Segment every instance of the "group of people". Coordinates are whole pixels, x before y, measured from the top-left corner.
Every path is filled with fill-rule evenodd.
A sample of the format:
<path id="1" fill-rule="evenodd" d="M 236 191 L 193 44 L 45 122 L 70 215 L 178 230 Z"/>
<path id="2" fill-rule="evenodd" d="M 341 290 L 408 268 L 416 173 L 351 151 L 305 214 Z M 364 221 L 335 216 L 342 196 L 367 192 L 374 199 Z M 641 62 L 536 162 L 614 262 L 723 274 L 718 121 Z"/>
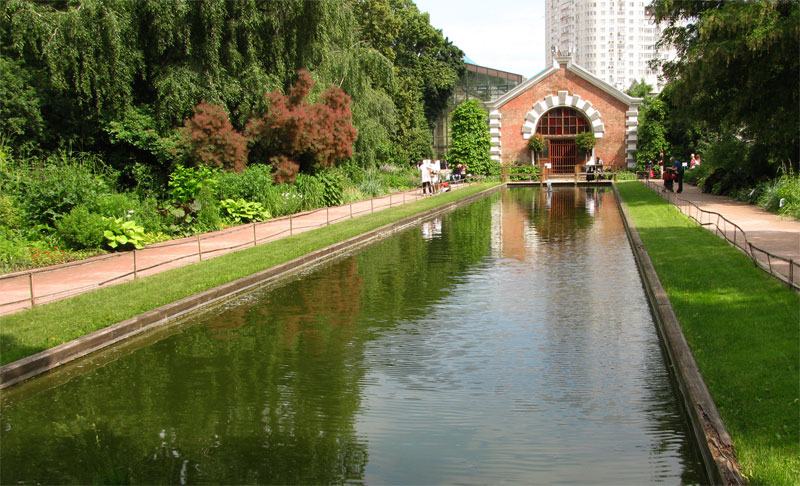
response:
<path id="1" fill-rule="evenodd" d="M 681 162 L 674 157 L 670 157 L 668 162 L 664 156 L 664 151 L 658 154 L 658 163 L 661 167 L 661 176 L 664 181 L 664 190 L 671 192 L 683 192 L 683 176 L 687 168 L 692 169 L 699 166 L 702 162 L 699 154 L 693 154 L 689 163 Z M 678 183 L 678 190 L 674 191 L 676 180 Z"/>
<path id="2" fill-rule="evenodd" d="M 442 168 L 442 164 L 440 160 L 424 159 L 418 163 L 418 169 L 420 173 L 422 184 L 422 195 L 431 195 L 448 190 L 448 185 L 445 181 L 445 176 L 447 171 Z M 452 171 L 451 175 L 453 182 L 457 183 L 465 178 L 467 171 L 466 166 L 459 163 Z"/>
<path id="3" fill-rule="evenodd" d="M 599 180 L 604 178 L 603 173 L 603 165 L 604 163 L 602 159 L 595 159 L 593 154 L 588 161 L 586 165 L 586 178 L 587 182 L 593 181 L 596 177 Z"/>

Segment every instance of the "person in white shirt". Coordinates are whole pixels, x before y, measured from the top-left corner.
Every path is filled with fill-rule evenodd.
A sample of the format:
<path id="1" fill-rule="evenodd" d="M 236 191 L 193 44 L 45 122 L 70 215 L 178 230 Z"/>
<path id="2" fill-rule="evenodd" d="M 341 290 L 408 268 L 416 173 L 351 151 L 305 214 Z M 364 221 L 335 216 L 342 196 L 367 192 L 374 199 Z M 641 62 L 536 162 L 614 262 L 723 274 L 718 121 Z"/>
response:
<path id="1" fill-rule="evenodd" d="M 423 196 L 427 194 L 432 194 L 431 189 L 431 171 L 430 162 L 428 159 L 424 159 L 418 163 L 418 169 L 420 172 L 422 184 L 422 192 Z"/>

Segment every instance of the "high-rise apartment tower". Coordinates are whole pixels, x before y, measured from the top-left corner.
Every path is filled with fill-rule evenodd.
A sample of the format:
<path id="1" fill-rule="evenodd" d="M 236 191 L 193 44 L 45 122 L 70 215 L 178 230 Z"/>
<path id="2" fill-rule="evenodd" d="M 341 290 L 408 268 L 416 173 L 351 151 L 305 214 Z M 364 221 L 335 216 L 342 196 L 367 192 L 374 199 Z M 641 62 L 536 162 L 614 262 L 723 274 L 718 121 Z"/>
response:
<path id="1" fill-rule="evenodd" d="M 555 54 L 570 55 L 576 63 L 604 81 L 621 90 L 627 90 L 634 81 L 644 80 L 659 92 L 663 86 L 656 73 L 649 68 L 649 60 L 672 58 L 675 50 L 655 49 L 663 31 L 654 21 L 647 7 L 651 0 L 546 0 L 546 58 L 551 58 Z"/>

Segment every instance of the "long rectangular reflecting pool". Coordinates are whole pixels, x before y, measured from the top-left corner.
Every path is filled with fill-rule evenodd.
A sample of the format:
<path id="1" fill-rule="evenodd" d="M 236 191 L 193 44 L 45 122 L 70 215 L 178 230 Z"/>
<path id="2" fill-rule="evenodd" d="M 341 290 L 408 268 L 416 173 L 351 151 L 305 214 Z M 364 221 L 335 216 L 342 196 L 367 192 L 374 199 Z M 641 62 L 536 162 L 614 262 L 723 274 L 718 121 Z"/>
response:
<path id="1" fill-rule="evenodd" d="M 207 309 L 166 328 L 0 393 L 0 483 L 57 484 L 330 484 L 582 484 L 707 483 L 671 379 L 613 193 L 605 188 L 569 188 L 548 192 L 535 188 L 508 188 L 306 272 Z"/>

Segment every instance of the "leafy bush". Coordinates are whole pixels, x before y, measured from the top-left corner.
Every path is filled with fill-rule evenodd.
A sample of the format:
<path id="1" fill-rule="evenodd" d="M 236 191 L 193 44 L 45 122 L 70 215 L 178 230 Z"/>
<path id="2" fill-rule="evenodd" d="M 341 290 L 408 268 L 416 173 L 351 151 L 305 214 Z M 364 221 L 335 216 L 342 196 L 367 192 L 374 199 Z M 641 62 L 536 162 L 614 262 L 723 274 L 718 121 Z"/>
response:
<path id="1" fill-rule="evenodd" d="M 218 196 L 222 199 L 241 199 L 258 202 L 265 206 L 270 196 L 270 187 L 274 185 L 271 173 L 272 167 L 268 165 L 260 164 L 252 164 L 240 173 L 222 172 L 218 178 Z"/>
<path id="2" fill-rule="evenodd" d="M 242 199 L 232 200 L 234 199 L 226 199 L 219 202 L 227 221 L 237 224 L 258 221 L 266 221 L 270 216 L 268 211 L 258 202 L 249 202 Z"/>
<path id="3" fill-rule="evenodd" d="M 169 184 L 171 196 L 175 202 L 183 204 L 191 203 L 196 198 L 201 189 L 208 188 L 213 191 L 217 186 L 216 172 L 212 169 L 206 166 L 202 166 L 195 168 L 185 167 L 178 165 L 170 176 Z"/>
<path id="4" fill-rule="evenodd" d="M 106 228 L 103 233 L 106 245 L 115 250 L 117 249 L 122 250 L 134 248 L 139 249 L 143 248 L 142 242 L 143 242 L 145 235 L 142 227 L 137 225 L 134 220 L 126 220 L 123 218 L 104 218 L 106 223 Z"/>
<path id="5" fill-rule="evenodd" d="M 116 194 L 105 194 L 100 196 L 96 201 L 94 205 L 89 208 L 101 216 L 110 217 L 119 217 L 135 219 L 143 227 L 146 232 L 156 232 L 163 231 L 166 227 L 163 215 L 159 213 L 158 208 L 159 204 L 155 199 L 149 198 L 141 201 L 136 197 L 134 193 L 120 193 Z"/>
<path id="6" fill-rule="evenodd" d="M 0 226 L 4 226 L 11 229 L 18 228 L 22 222 L 23 218 L 23 214 L 18 205 L 15 198 L 13 196 L 5 194 L 0 194 Z"/>
<path id="7" fill-rule="evenodd" d="M 203 188 L 198 192 L 196 202 L 199 203 L 199 208 L 197 211 L 197 227 L 195 232 L 199 232 L 214 231 L 220 229 L 221 225 L 220 209 L 215 194 L 208 188 Z"/>
<path id="8" fill-rule="evenodd" d="M 486 122 L 487 114 L 478 104 L 477 100 L 470 100 L 462 103 L 455 108 L 451 115 L 452 137 L 452 143 L 446 159 L 454 163 L 461 163 L 467 165 L 473 173 L 487 175 L 499 173 L 499 166 L 490 157 L 490 139 L 489 128 Z"/>
<path id="9" fill-rule="evenodd" d="M 297 189 L 303 196 L 303 203 L 302 208 L 306 210 L 322 207 L 325 205 L 325 199 L 324 195 L 325 189 L 323 183 L 316 177 L 304 174 L 297 174 L 294 184 Z"/>
<path id="10" fill-rule="evenodd" d="M 374 168 L 366 171 L 363 178 L 357 187 L 361 193 L 368 197 L 373 197 L 385 194 L 385 190 L 380 171 Z"/>
<path id="11" fill-rule="evenodd" d="M 617 180 L 636 180 L 637 176 L 635 172 L 626 170 L 621 170 L 616 173 Z"/>
<path id="12" fill-rule="evenodd" d="M 183 143 L 186 149 L 189 159 L 198 164 L 204 164 L 208 166 L 223 168 L 230 171 L 241 172 L 245 167 L 248 155 L 247 144 L 245 137 L 236 131 L 229 120 L 228 115 L 222 107 L 207 103 L 204 99 L 196 106 L 193 117 L 184 122 L 183 135 Z"/>
<path id="13" fill-rule="evenodd" d="M 111 182 L 106 174 L 98 174 L 93 166 L 82 158 L 63 154 L 47 160 L 47 165 L 42 168 L 25 171 L 21 180 L 20 190 L 16 195 L 21 202 L 28 219 L 35 223 L 52 225 L 58 216 L 69 213 L 72 208 L 82 204 L 87 206 L 93 204 L 100 194 L 110 192 Z M 90 162 L 98 162 L 90 158 Z"/>
<path id="14" fill-rule="evenodd" d="M 537 134 L 532 135 L 529 139 L 528 143 L 528 147 L 535 153 L 539 154 L 545 149 L 546 141 L 542 135 L 537 133 Z"/>
<path id="15" fill-rule="evenodd" d="M 318 174 L 317 177 L 323 187 L 323 206 L 337 206 L 343 204 L 343 178 L 339 172 L 327 171 Z"/>
<path id="16" fill-rule="evenodd" d="M 13 271 L 17 268 L 24 265 L 27 260 L 27 248 L 30 248 L 30 244 L 25 240 L 21 238 L 14 232 L 0 226 L 0 272 L 5 273 Z"/>
<path id="17" fill-rule="evenodd" d="M 515 165 L 509 167 L 509 176 L 510 180 L 514 181 L 525 180 L 539 180 L 539 165 L 534 165 L 528 164 L 526 165 Z"/>
<path id="18" fill-rule="evenodd" d="M 296 163 L 307 173 L 313 166 L 332 167 L 337 160 L 346 159 L 352 156 L 354 143 L 358 132 L 352 125 L 351 98 L 338 87 L 331 86 L 319 96 L 319 102 L 311 103 L 306 99 L 315 85 L 307 71 L 299 70 L 296 82 L 285 95 L 276 90 L 268 95 L 269 107 L 264 116 L 251 118 L 246 125 L 246 134 L 249 139 L 255 142 L 262 154 L 267 160 L 280 159 L 273 162 L 279 171 L 292 169 L 286 164 Z"/>
<path id="19" fill-rule="evenodd" d="M 779 178 L 759 184 L 752 192 L 756 193 L 756 201 L 759 206 L 769 211 L 800 219 L 800 176 L 794 176 L 790 174 L 784 174 Z"/>
<path id="20" fill-rule="evenodd" d="M 98 248 L 102 246 L 104 241 L 104 231 L 107 226 L 106 218 L 98 214 L 90 212 L 83 206 L 76 206 L 67 214 L 56 220 L 55 224 L 56 228 L 56 233 L 59 237 L 69 248 L 76 249 Z"/>

